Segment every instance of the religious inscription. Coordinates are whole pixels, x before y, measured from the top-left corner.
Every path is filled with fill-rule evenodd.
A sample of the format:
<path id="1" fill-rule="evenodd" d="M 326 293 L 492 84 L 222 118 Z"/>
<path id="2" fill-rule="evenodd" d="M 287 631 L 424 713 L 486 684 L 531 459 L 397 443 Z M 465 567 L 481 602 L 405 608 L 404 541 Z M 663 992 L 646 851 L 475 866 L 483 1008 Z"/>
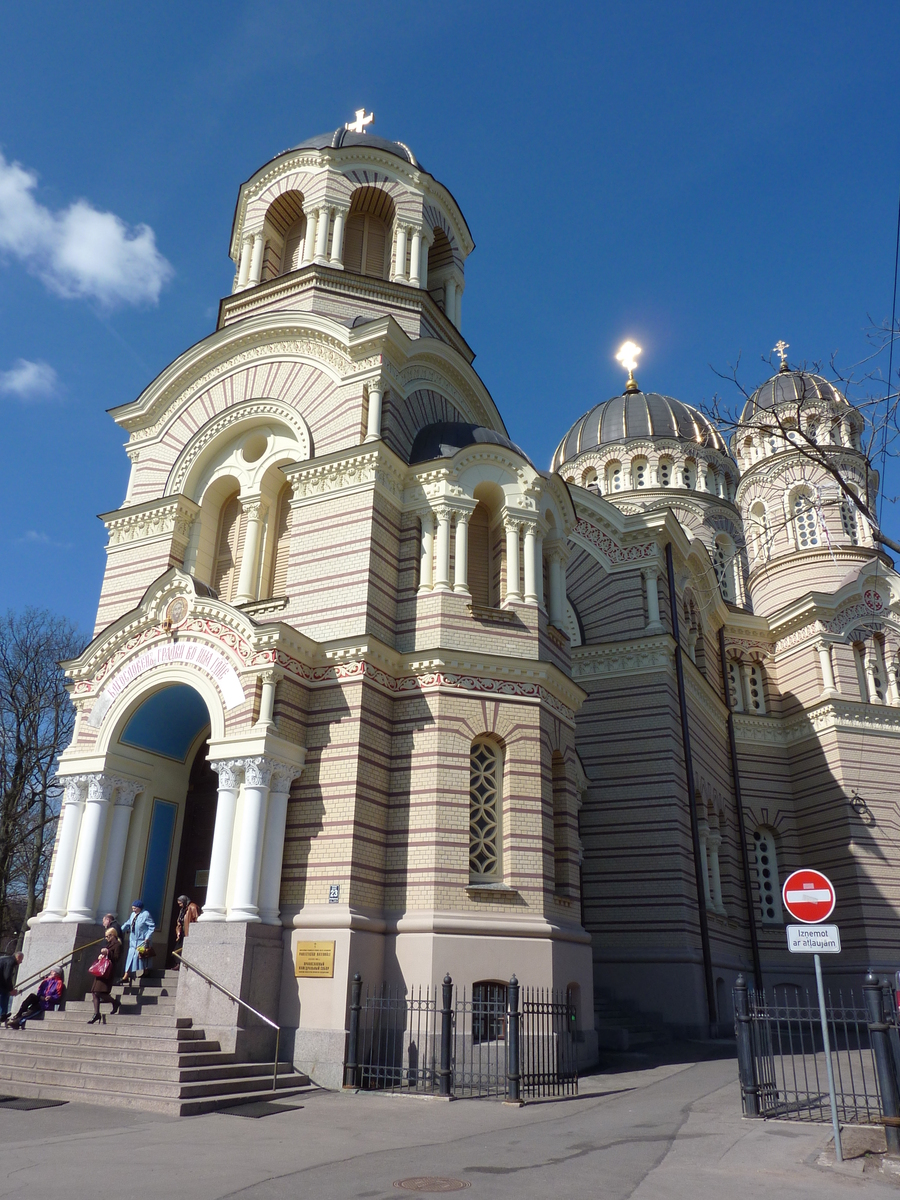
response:
<path id="1" fill-rule="evenodd" d="M 335 941 L 313 941 L 309 942 L 298 942 L 296 948 L 295 977 L 312 978 L 333 978 L 335 945 Z"/>

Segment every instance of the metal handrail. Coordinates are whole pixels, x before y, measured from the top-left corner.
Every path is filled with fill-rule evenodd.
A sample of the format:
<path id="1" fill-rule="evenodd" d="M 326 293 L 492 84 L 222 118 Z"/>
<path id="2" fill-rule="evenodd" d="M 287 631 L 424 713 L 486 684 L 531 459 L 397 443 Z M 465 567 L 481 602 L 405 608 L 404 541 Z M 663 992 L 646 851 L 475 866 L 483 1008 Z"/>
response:
<path id="1" fill-rule="evenodd" d="M 220 983 L 209 976 L 200 968 L 183 957 L 183 950 L 173 950 L 173 956 L 178 958 L 180 962 L 198 974 L 211 986 L 215 987 L 233 1001 L 247 1010 L 276 1030 L 276 1037 L 272 1089 L 274 1093 L 277 1089 L 277 1081 L 279 1061 L 280 1034 L 281 1026 L 260 1012 Z"/>
<path id="2" fill-rule="evenodd" d="M 105 942 L 105 936 L 76 948 L 45 966 L 38 972 L 28 977 L 22 982 L 16 979 L 16 992 L 19 992 L 36 980 L 42 979 L 55 966 L 74 958 L 85 950 Z"/>

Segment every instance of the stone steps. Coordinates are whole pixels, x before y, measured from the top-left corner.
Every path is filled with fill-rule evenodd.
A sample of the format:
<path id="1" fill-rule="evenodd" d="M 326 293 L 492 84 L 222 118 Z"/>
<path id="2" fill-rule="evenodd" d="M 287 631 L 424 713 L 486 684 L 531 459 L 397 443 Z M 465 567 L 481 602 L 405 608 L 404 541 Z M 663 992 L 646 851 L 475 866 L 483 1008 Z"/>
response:
<path id="1" fill-rule="evenodd" d="M 240 1103 L 298 1094 L 310 1086 L 308 1076 L 296 1073 L 290 1064 L 278 1063 L 277 1074 L 273 1063 L 239 1062 L 236 1055 L 224 1051 L 188 1018 L 174 1016 L 178 973 L 168 972 L 146 982 L 142 987 L 115 985 L 112 994 L 122 996 L 120 1011 L 113 1017 L 107 1005 L 101 1006 L 102 1022 L 88 1025 L 93 1009 L 91 998 L 68 1001 L 62 1011 L 47 1013 L 20 1029 L 0 1032 L 0 1089 L 23 1097 L 71 1100 L 179 1115 L 193 1115 Z"/>

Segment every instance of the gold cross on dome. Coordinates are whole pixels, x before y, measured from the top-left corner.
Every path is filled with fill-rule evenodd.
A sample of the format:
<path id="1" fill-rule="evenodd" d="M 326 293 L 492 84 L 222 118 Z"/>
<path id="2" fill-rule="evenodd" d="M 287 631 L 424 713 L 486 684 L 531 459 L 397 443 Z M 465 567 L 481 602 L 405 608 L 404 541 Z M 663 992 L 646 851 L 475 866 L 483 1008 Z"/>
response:
<path id="1" fill-rule="evenodd" d="M 368 113 L 367 115 L 364 107 L 355 111 L 355 121 L 345 124 L 345 130 L 358 133 L 364 133 L 367 126 L 373 123 L 374 119 L 374 113 Z"/>
<path id="2" fill-rule="evenodd" d="M 790 345 L 783 340 L 779 340 L 773 349 L 773 351 L 779 355 L 783 367 L 787 359 L 786 352 Z"/>

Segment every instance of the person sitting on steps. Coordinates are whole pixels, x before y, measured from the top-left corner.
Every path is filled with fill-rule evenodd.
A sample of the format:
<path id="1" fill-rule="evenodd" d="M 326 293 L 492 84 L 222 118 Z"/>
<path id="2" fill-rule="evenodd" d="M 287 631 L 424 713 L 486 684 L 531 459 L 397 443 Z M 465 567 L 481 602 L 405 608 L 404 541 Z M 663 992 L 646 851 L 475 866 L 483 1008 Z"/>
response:
<path id="1" fill-rule="evenodd" d="M 8 1022 L 8 1029 L 20 1029 L 24 1022 L 46 1011 L 55 1009 L 61 1004 L 64 994 L 64 988 L 62 972 L 53 968 L 41 982 L 36 993 L 30 993 L 23 1002 L 14 1018 Z"/>

